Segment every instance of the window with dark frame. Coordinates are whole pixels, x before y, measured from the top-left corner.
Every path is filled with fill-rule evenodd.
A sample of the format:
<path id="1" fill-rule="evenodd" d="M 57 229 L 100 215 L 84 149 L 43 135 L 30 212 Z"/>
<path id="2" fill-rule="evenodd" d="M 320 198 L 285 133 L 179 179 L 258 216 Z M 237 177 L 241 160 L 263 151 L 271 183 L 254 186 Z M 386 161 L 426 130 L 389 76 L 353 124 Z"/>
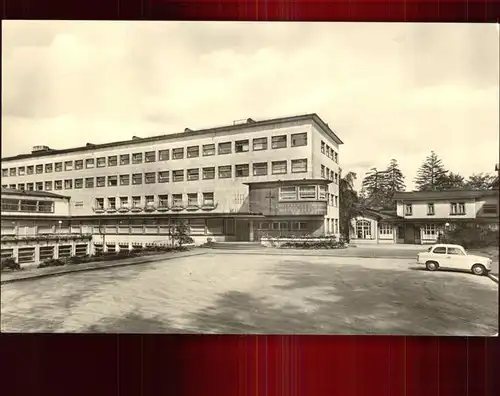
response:
<path id="1" fill-rule="evenodd" d="M 247 139 L 245 140 L 243 140 L 235 141 L 235 153 L 241 153 L 248 152 L 249 150 L 249 140 Z"/>
<path id="2" fill-rule="evenodd" d="M 126 186 L 130 185 L 130 175 L 128 174 L 124 174 L 119 176 L 120 182 L 120 186 Z"/>
<path id="3" fill-rule="evenodd" d="M 232 167 L 229 165 L 225 165 L 227 166 L 219 166 L 218 170 L 219 178 L 220 179 L 227 178 L 231 178 L 232 176 Z"/>
<path id="4" fill-rule="evenodd" d="M 158 182 L 161 183 L 168 183 L 169 181 L 169 171 L 159 171 L 158 174 Z"/>
<path id="5" fill-rule="evenodd" d="M 268 146 L 268 138 L 266 137 L 262 137 L 264 138 L 257 138 L 253 139 L 253 151 L 256 151 L 267 150 Z"/>
<path id="6" fill-rule="evenodd" d="M 92 168 L 94 168 L 95 164 L 95 162 L 93 158 L 90 158 L 85 160 L 85 165 L 87 169 Z M 56 163 L 56 172 L 58 171 L 57 169 L 57 165 L 60 164 L 61 166 L 61 171 L 62 169 L 62 163 Z"/>
<path id="7" fill-rule="evenodd" d="M 463 202 L 452 202 L 450 205 L 450 214 L 455 215 L 465 215 L 466 213 L 465 203 Z"/>
<path id="8" fill-rule="evenodd" d="M 260 163 L 255 163 L 252 165 L 253 169 L 253 176 L 263 176 L 268 174 L 268 163 L 266 162 L 262 162 Z"/>
<path id="9" fill-rule="evenodd" d="M 99 187 L 105 187 L 106 183 L 105 185 L 105 177 L 103 176 L 101 177 L 96 177 L 96 186 Z"/>
<path id="10" fill-rule="evenodd" d="M 36 165 L 35 170 L 36 174 L 42 174 L 43 172 L 43 165 L 39 164 L 41 165 Z"/>
<path id="11" fill-rule="evenodd" d="M 206 167 L 204 168 L 203 169 L 203 179 L 206 180 L 211 179 L 215 179 L 215 167 Z"/>
<path id="12" fill-rule="evenodd" d="M 230 154 L 231 152 L 231 142 L 226 142 L 222 143 L 219 143 L 218 146 L 218 154 L 221 155 Z"/>
<path id="13" fill-rule="evenodd" d="M 299 133 L 295 134 L 292 134 L 291 137 L 291 145 L 292 147 L 296 147 L 307 146 L 307 133 Z"/>
<path id="14" fill-rule="evenodd" d="M 101 157 L 97 158 L 97 166 L 98 168 L 103 167 L 107 166 L 106 165 L 106 157 Z"/>
<path id="15" fill-rule="evenodd" d="M 31 175 L 34 174 L 34 167 L 33 165 L 31 166 L 27 166 L 27 175 Z M 62 162 L 61 164 L 61 171 L 62 169 Z M 53 164 L 48 164 L 51 165 Z"/>
<path id="16" fill-rule="evenodd" d="M 303 173 L 307 172 L 307 159 L 297 159 L 295 160 L 291 160 L 291 172 L 294 173 Z"/>
<path id="17" fill-rule="evenodd" d="M 199 180 L 199 168 L 193 168 L 187 170 L 187 180 L 190 181 L 194 181 Z"/>
<path id="18" fill-rule="evenodd" d="M 207 144 L 203 145 L 203 156 L 211 156 L 215 155 L 215 144 Z"/>
<path id="19" fill-rule="evenodd" d="M 203 206 L 213 206 L 214 204 L 214 193 L 212 192 L 204 192 L 203 195 Z"/>
<path id="20" fill-rule="evenodd" d="M 297 200 L 297 187 L 295 186 L 281 186 L 279 192 L 279 200 L 284 201 Z"/>
<path id="21" fill-rule="evenodd" d="M 248 177 L 249 175 L 249 164 L 238 164 L 236 165 L 235 166 L 235 176 L 238 177 Z"/>
<path id="22" fill-rule="evenodd" d="M 52 189 L 52 185 L 53 185 L 52 181 L 46 181 L 45 184 L 45 190 L 47 191 L 51 191 Z"/>
<path id="23" fill-rule="evenodd" d="M 88 178 L 85 178 L 85 188 L 94 188 L 94 178 L 92 177 Z"/>
<path id="24" fill-rule="evenodd" d="M 132 163 L 135 164 L 141 164 L 143 161 L 143 154 L 141 153 L 133 153 L 132 156 Z"/>
<path id="25" fill-rule="evenodd" d="M 276 149 L 285 148 L 287 147 L 287 136 L 285 135 L 282 135 L 278 136 L 273 136 L 271 139 L 272 145 L 272 149 Z"/>
<path id="26" fill-rule="evenodd" d="M 84 186 L 84 182 L 83 178 L 77 178 L 79 179 L 75 179 L 74 188 L 77 189 L 82 189 Z"/>
<path id="27" fill-rule="evenodd" d="M 75 160 L 74 166 L 75 164 L 75 170 L 80 170 L 84 168 L 84 161 L 82 160 Z"/>
<path id="28" fill-rule="evenodd" d="M 24 165 L 23 167 L 18 167 L 18 175 L 21 176 L 25 175 L 25 171 L 26 172 Z"/>
<path id="29" fill-rule="evenodd" d="M 72 171 L 73 169 L 73 161 L 65 161 L 64 164 L 64 170 L 67 171 Z"/>
<path id="30" fill-rule="evenodd" d="M 158 157 L 159 155 L 159 161 L 168 161 L 170 157 L 168 148 L 163 150 L 159 150 Z"/>
<path id="31" fill-rule="evenodd" d="M 405 204 L 405 215 L 407 216 L 411 216 L 412 214 L 412 204 Z"/>
<path id="32" fill-rule="evenodd" d="M 141 173 L 136 173 L 132 175 L 132 185 L 141 185 L 143 181 L 143 174 Z"/>
<path id="33" fill-rule="evenodd" d="M 199 146 L 191 146 L 187 147 L 187 158 L 194 158 L 199 157 Z"/>
<path id="34" fill-rule="evenodd" d="M 146 173 L 145 174 L 145 184 L 152 184 L 156 183 L 156 173 L 154 172 L 148 172 Z"/>
<path id="35" fill-rule="evenodd" d="M 188 201 L 188 205 L 189 207 L 198 206 L 198 194 L 196 193 L 188 193 L 187 195 Z"/>
<path id="36" fill-rule="evenodd" d="M 120 165 L 129 165 L 130 163 L 130 155 L 128 154 L 123 154 L 121 155 L 120 156 Z"/>
<path id="37" fill-rule="evenodd" d="M 108 176 L 108 187 L 114 187 L 118 186 L 118 176 L 114 175 L 112 176 Z"/>
<path id="38" fill-rule="evenodd" d="M 304 185 L 306 186 L 299 186 L 299 199 L 309 199 L 311 200 L 316 199 L 316 186 Z"/>
<path id="39" fill-rule="evenodd" d="M 272 173 L 273 175 L 282 174 L 286 174 L 287 172 L 287 162 L 286 160 L 284 161 L 273 161 L 272 164 Z"/>
<path id="40" fill-rule="evenodd" d="M 435 215 L 435 210 L 434 203 L 428 203 L 427 206 L 427 215 Z"/>
<path id="41" fill-rule="evenodd" d="M 145 162 L 148 163 L 156 162 L 156 151 L 147 151 L 149 152 L 145 152 Z"/>
<path id="42" fill-rule="evenodd" d="M 118 162 L 118 158 L 115 154 L 115 156 L 108 156 L 108 166 L 112 167 L 113 166 L 117 166 Z"/>
<path id="43" fill-rule="evenodd" d="M 184 148 L 174 148 L 176 149 L 172 149 L 172 159 L 175 160 L 183 159 L 184 157 Z"/>
<path id="44" fill-rule="evenodd" d="M 63 186 L 63 181 L 61 180 L 56 180 L 54 183 L 54 189 L 57 190 L 62 190 Z M 32 183 L 28 183 L 27 186 L 27 190 L 30 190 L 30 184 L 32 187 Z"/>
<path id="45" fill-rule="evenodd" d="M 172 176 L 173 182 L 183 182 L 184 180 L 184 170 L 175 170 L 173 171 L 172 172 Z"/>

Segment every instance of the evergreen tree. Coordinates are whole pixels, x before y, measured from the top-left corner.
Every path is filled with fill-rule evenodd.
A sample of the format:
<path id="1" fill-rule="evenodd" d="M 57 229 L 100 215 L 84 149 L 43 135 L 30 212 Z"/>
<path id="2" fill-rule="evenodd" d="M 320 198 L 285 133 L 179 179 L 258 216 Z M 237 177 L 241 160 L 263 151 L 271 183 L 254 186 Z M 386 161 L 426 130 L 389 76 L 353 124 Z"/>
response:
<path id="1" fill-rule="evenodd" d="M 444 167 L 441 160 L 433 150 L 431 153 L 424 161 L 418 171 L 415 179 L 414 180 L 416 186 L 419 191 L 440 190 L 446 189 L 446 178 L 448 171 Z"/>
<path id="2" fill-rule="evenodd" d="M 465 181 L 464 177 L 457 173 L 450 172 L 443 176 L 442 181 L 442 189 L 463 189 L 465 186 Z"/>
<path id="3" fill-rule="evenodd" d="M 366 201 L 366 204 L 370 206 L 375 209 L 384 207 L 386 203 L 387 198 L 388 186 L 388 179 L 386 171 L 379 171 L 375 168 L 372 168 L 366 175 L 362 182 L 362 186 L 363 196 Z"/>
<path id="4" fill-rule="evenodd" d="M 466 187 L 472 189 L 485 190 L 490 189 L 496 177 L 485 173 L 480 173 L 478 174 L 472 174 L 468 179 L 465 184 Z"/>
<path id="5" fill-rule="evenodd" d="M 386 171 L 387 173 L 387 187 L 391 194 L 395 194 L 393 192 L 404 191 L 406 188 L 404 180 L 405 178 L 402 172 L 399 167 L 399 165 L 396 159 L 391 159 Z M 392 200 L 392 195 L 391 198 Z"/>

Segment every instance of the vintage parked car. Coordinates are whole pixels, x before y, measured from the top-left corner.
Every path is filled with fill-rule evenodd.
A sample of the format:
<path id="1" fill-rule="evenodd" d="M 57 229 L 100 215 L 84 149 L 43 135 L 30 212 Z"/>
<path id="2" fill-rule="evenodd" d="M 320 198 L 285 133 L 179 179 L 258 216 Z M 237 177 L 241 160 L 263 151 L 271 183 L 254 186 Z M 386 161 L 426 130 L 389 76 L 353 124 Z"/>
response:
<path id="1" fill-rule="evenodd" d="M 439 269 L 452 269 L 470 271 L 474 274 L 481 276 L 487 274 L 491 269 L 492 260 L 486 257 L 468 254 L 466 250 L 461 245 L 445 244 L 437 244 L 431 246 L 427 252 L 418 253 L 417 258 L 417 263 L 421 265 L 425 265 L 429 271 L 435 271 Z"/>

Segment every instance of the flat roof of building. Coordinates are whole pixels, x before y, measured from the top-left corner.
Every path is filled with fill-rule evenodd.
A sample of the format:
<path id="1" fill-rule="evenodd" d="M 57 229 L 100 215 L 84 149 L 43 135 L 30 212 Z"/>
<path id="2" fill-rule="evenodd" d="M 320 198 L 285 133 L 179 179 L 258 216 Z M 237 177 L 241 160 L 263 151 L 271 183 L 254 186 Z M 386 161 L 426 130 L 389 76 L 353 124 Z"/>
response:
<path id="1" fill-rule="evenodd" d="M 89 143 L 85 146 L 63 149 L 53 149 L 47 148 L 46 150 L 27 154 L 23 154 L 2 158 L 2 161 L 8 161 L 19 160 L 29 158 L 37 158 L 52 155 L 63 154 L 84 151 L 90 151 L 98 149 L 127 145 L 136 143 L 155 142 L 169 140 L 174 140 L 181 137 L 202 135 L 208 133 L 214 133 L 239 130 L 277 124 L 278 123 L 292 122 L 296 121 L 311 120 L 315 123 L 333 139 L 338 144 L 344 144 L 333 130 L 315 113 L 309 114 L 285 117 L 269 119 L 268 120 L 256 121 L 249 119 L 244 123 L 223 126 L 198 130 L 191 130 L 187 128 L 184 132 L 141 138 L 135 137 L 129 140 L 98 144 Z"/>
<path id="2" fill-rule="evenodd" d="M 498 189 L 484 190 L 460 189 L 455 189 L 451 190 L 427 191 L 395 192 L 393 198 L 395 200 L 417 200 L 434 199 L 471 198 L 477 198 L 485 196 L 493 196 L 498 195 L 499 191 Z"/>
<path id="3" fill-rule="evenodd" d="M 1 195 L 18 195 L 30 197 L 48 197 L 53 198 L 70 199 L 70 197 L 68 196 L 60 195 L 55 193 L 44 191 L 37 191 L 33 190 L 33 191 L 22 190 L 7 188 L 1 188 Z"/>

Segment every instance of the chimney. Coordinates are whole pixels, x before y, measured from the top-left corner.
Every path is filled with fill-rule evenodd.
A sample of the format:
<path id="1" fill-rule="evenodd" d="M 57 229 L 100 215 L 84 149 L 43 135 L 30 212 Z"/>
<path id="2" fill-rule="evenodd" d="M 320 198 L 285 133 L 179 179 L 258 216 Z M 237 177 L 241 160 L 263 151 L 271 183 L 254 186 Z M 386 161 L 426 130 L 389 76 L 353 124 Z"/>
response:
<path id="1" fill-rule="evenodd" d="M 256 121 L 251 118 L 248 118 L 246 122 L 248 123 L 246 124 L 252 124 L 256 122 Z"/>
<path id="2" fill-rule="evenodd" d="M 185 128 L 184 131 L 185 133 L 192 132 L 194 132 L 189 128 Z"/>
<path id="3" fill-rule="evenodd" d="M 137 136 L 133 136 L 132 139 L 133 140 L 140 140 L 141 138 Z"/>

